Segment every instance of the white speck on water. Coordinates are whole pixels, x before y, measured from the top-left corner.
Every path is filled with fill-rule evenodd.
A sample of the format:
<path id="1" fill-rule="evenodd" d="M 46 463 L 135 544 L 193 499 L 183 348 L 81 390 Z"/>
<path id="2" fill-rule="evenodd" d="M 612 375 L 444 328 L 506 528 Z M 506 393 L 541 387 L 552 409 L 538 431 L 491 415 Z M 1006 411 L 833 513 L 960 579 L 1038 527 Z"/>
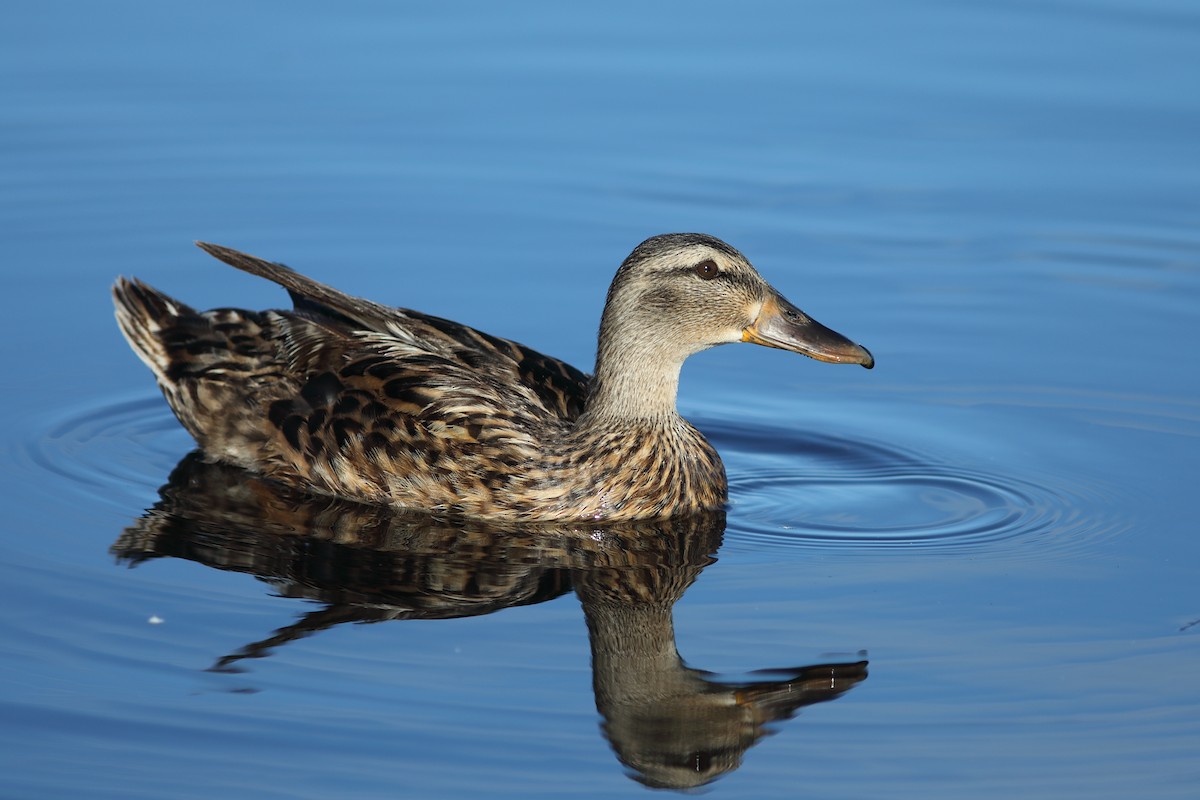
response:
<path id="1" fill-rule="evenodd" d="M 152 615 L 148 618 L 147 622 L 152 625 L 156 625 L 164 623 L 164 619 L 156 615 Z"/>

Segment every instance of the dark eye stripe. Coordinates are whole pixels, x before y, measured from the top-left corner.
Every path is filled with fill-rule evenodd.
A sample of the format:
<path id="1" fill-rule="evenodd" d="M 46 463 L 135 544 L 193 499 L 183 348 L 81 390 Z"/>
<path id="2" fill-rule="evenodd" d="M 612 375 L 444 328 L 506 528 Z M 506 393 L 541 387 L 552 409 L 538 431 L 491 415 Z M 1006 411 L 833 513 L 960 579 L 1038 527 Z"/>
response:
<path id="1" fill-rule="evenodd" d="M 720 276 L 721 272 L 716 263 L 710 259 L 706 259 L 693 267 L 693 271 L 701 278 L 705 280 L 711 280 Z"/>

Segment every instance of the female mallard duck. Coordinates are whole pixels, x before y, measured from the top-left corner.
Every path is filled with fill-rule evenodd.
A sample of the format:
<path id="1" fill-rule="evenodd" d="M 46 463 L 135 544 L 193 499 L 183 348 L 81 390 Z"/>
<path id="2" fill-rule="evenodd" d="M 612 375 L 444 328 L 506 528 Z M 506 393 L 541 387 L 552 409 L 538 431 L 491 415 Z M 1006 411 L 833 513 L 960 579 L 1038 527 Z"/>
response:
<path id="1" fill-rule="evenodd" d="M 594 377 L 523 346 L 444 319 L 351 297 L 277 264 L 209 243 L 198 246 L 228 264 L 286 287 L 294 303 L 293 311 L 195 310 L 136 280 L 119 279 L 113 288 L 118 323 L 134 351 L 152 369 L 174 413 L 209 456 L 310 491 L 372 503 L 514 521 L 624 520 L 666 517 L 721 507 L 728 493 L 724 467 L 713 446 L 675 410 L 679 373 L 687 356 L 718 344 L 742 341 L 785 349 L 830 362 L 874 366 L 871 353 L 808 317 L 774 290 L 736 249 L 706 234 L 670 234 L 650 238 L 634 249 L 615 274 L 602 316 Z"/>

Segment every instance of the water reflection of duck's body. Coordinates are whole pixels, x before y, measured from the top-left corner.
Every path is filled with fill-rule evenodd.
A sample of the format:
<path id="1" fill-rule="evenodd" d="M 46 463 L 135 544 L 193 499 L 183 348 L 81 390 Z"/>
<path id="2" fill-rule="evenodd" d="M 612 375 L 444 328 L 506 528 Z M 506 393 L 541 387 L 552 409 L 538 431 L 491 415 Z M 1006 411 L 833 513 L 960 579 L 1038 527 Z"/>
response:
<path id="1" fill-rule="evenodd" d="M 286 287 L 294 300 L 295 310 L 258 312 L 224 309 L 200 313 L 137 281 L 120 279 L 114 288 L 119 324 L 134 349 L 154 372 L 175 413 L 210 456 L 311 491 L 389 505 L 511 520 L 628 519 L 661 518 L 722 507 L 727 484 L 720 458 L 700 433 L 677 414 L 675 404 L 680 366 L 690 354 L 724 342 L 748 341 L 799 352 L 825 361 L 873 365 L 869 352 L 807 317 L 768 285 L 739 252 L 715 238 L 697 234 L 670 234 L 643 241 L 622 264 L 609 291 L 601 325 L 595 377 L 515 343 L 442 319 L 353 298 L 282 267 L 226 248 L 200 245 L 221 260 Z"/>
<path id="2" fill-rule="evenodd" d="M 738 767 L 745 752 L 770 730 L 770 724 L 791 717 L 800 707 L 836 698 L 866 678 L 865 661 L 777 669 L 750 681 L 729 681 L 686 665 L 677 652 L 672 617 L 673 605 L 712 561 L 724 533 L 724 512 L 716 511 L 667 520 L 640 521 L 599 526 L 579 524 L 523 529 L 493 527 L 481 520 L 449 520 L 299 493 L 193 453 L 179 465 L 162 491 L 162 500 L 116 541 L 112 551 L 129 564 L 172 556 L 259 576 L 283 595 L 321 601 L 324 605 L 271 635 L 217 661 L 214 672 L 239 672 L 245 659 L 267 657 L 274 648 L 342 623 L 469 617 L 550 600 L 575 590 L 587 619 L 596 703 L 610 744 L 637 779 L 651 785 L 684 788 L 705 784 Z M 519 706 L 538 705 L 535 698 Z"/>

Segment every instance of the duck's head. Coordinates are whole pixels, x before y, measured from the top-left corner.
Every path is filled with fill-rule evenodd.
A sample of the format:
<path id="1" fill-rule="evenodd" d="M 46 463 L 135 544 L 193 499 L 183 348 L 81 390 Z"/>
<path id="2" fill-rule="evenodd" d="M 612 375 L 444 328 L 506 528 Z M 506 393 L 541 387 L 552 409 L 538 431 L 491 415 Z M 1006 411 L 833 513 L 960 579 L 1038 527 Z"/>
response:
<path id="1" fill-rule="evenodd" d="M 683 233 L 655 236 L 638 245 L 620 267 L 609 291 L 602 322 L 598 371 L 607 356 L 616 356 L 619 350 L 632 357 L 678 363 L 691 354 L 723 343 L 748 342 L 796 352 L 824 362 L 858 364 L 870 369 L 875 363 L 869 351 L 809 317 L 766 282 L 740 252 L 721 240 L 703 234 Z"/>

